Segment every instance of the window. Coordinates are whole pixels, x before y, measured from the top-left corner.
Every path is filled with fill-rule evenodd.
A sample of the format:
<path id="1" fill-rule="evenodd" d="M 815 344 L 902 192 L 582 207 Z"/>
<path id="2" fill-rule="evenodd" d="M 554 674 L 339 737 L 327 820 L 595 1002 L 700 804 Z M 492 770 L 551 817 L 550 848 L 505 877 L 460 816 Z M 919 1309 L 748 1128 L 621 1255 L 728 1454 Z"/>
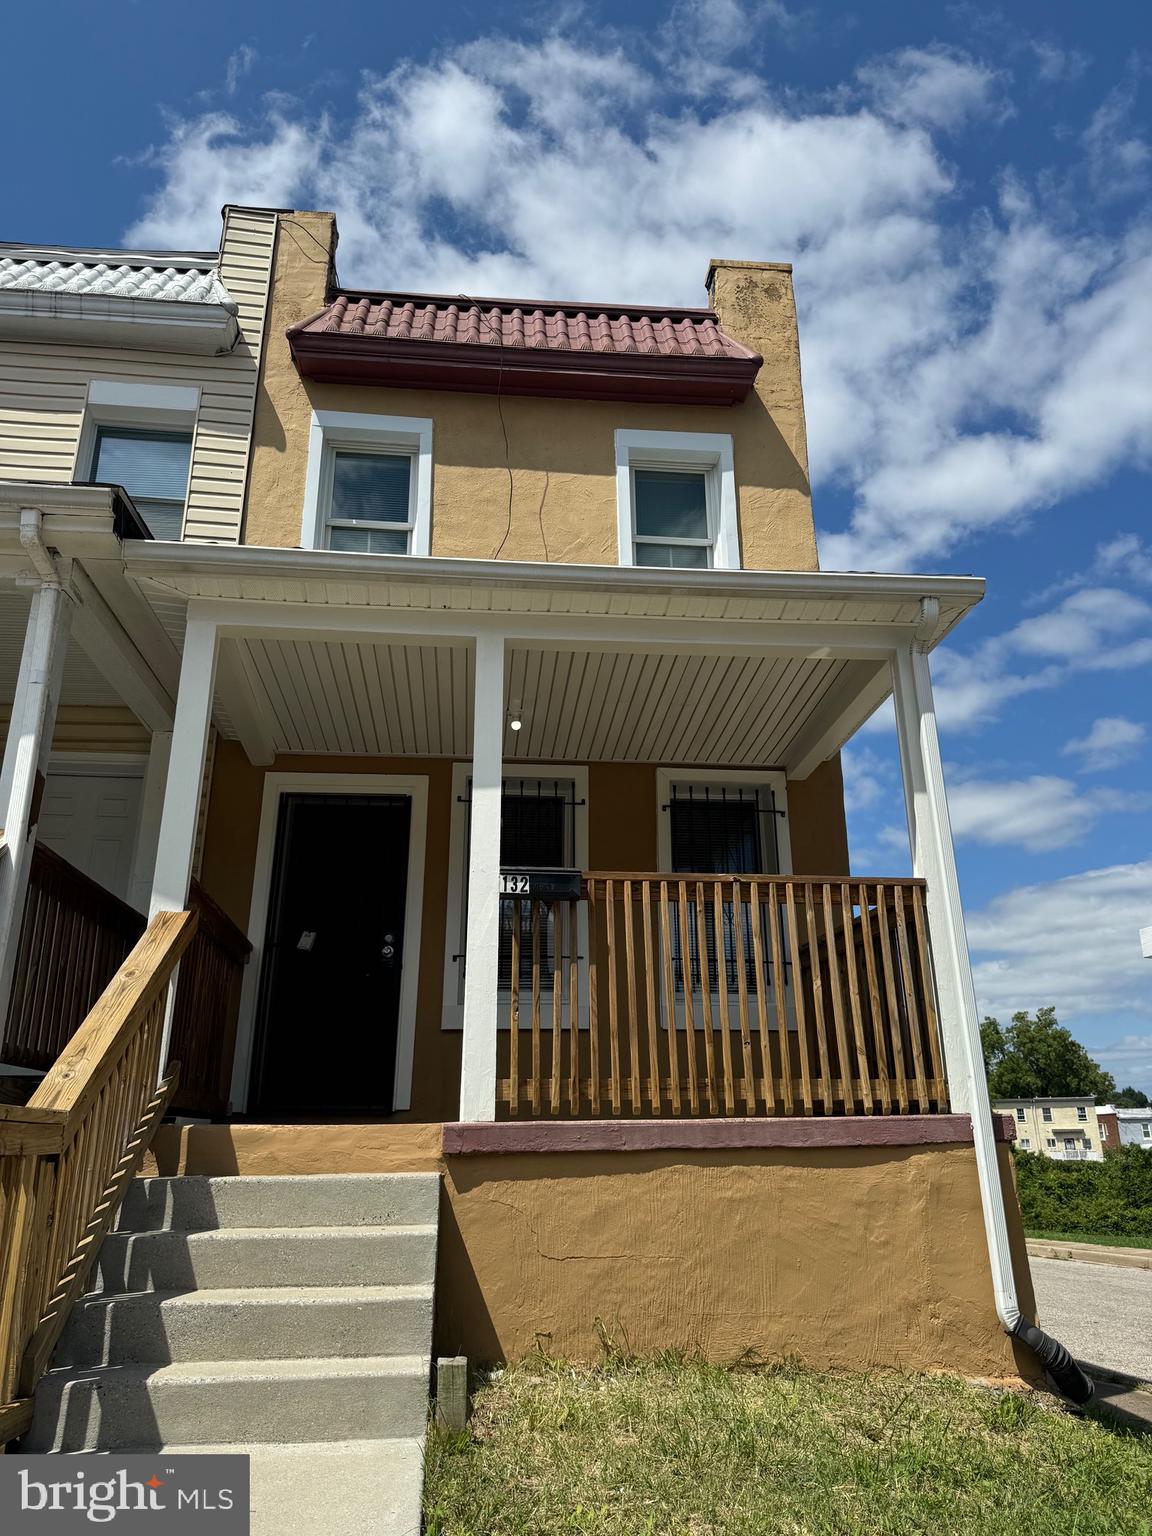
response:
<path id="1" fill-rule="evenodd" d="M 1045 1105 L 1042 1109 L 1042 1118 L 1045 1123 L 1050 1123 L 1052 1120 L 1052 1109 Z"/>
<path id="2" fill-rule="evenodd" d="M 1077 1117 L 1079 1121 L 1083 1122 L 1087 1120 L 1087 1108 L 1081 1105 L 1077 1107 Z"/>
<path id="3" fill-rule="evenodd" d="M 1090 1137 L 1086 1136 L 1083 1139 L 1083 1144 L 1086 1149 L 1091 1149 L 1092 1145 L 1092 1141 Z"/>
<path id="4" fill-rule="evenodd" d="M 681 568 L 707 568 L 713 564 L 713 535 L 708 505 L 707 476 L 702 472 L 657 470 L 637 468 L 633 472 L 635 564 L 639 565 Z"/>
<path id="5" fill-rule="evenodd" d="M 412 481 L 412 455 L 403 454 L 378 454 L 344 449 L 332 452 L 327 514 L 328 547 L 334 550 L 403 555 L 409 552 L 412 521 L 411 495 Z"/>
<path id="6" fill-rule="evenodd" d="M 1063 1142 L 1065 1150 L 1074 1150 L 1076 1146 L 1075 1138 L 1071 1137 L 1065 1137 Z"/>
<path id="7" fill-rule="evenodd" d="M 430 419 L 377 416 L 361 412 L 313 412 L 300 542 L 307 548 L 386 555 L 430 554 L 432 450 L 432 423 Z"/>
<path id="8" fill-rule="evenodd" d="M 1017 1120 L 1022 1123 L 1026 1121 L 1026 1111 L 1024 1106 L 1018 1106 L 1016 1112 Z"/>
<path id="9" fill-rule="evenodd" d="M 1056 1146 L 1056 1139 L 1053 1137 L 1047 1137 L 1047 1146 L 1054 1149 Z"/>
<path id="10" fill-rule="evenodd" d="M 664 872 L 707 874 L 769 874 L 787 872 L 790 862 L 785 821 L 786 782 L 783 774 L 678 773 L 663 768 L 657 772 L 659 863 Z M 705 968 L 713 991 L 718 992 L 721 966 L 730 995 L 738 989 L 741 954 L 746 986 L 753 992 L 758 985 L 752 909 L 746 901 L 721 900 L 719 920 L 710 896 L 698 921 L 695 899 L 687 901 L 687 952 L 683 945 L 678 902 L 673 891 L 670 931 L 675 992 L 681 995 L 687 978 L 698 988 Z M 772 954 L 768 903 L 760 902 L 760 952 L 765 958 Z M 704 942 L 703 965 L 700 947 L 700 926 Z"/>
<path id="11" fill-rule="evenodd" d="M 1022 1149 L 1028 1149 L 1030 1146 L 1030 1139 L 1026 1137 L 1021 1137 L 1019 1144 Z"/>
<path id="12" fill-rule="evenodd" d="M 505 775 L 501 803 L 501 865 L 506 868 L 587 868 L 587 769 L 573 768 L 561 777 L 553 777 L 546 768 L 526 766 L 523 775 Z M 459 763 L 454 770 L 449 881 L 449 926 L 456 939 L 446 946 L 443 1027 L 462 1027 L 466 957 L 468 854 L 471 820 L 471 778 L 468 763 Z M 546 995 L 552 991 L 554 959 L 559 958 L 565 978 L 570 954 L 567 924 L 561 921 L 558 934 L 553 912 L 539 929 L 541 989 Z M 502 900 L 499 979 L 501 1025 L 507 1025 L 512 984 L 512 937 L 515 909 L 511 900 Z M 531 985 L 533 951 L 531 902 L 521 902 L 520 978 L 523 990 Z M 588 950 L 586 911 L 578 910 L 578 959 L 584 966 Z M 521 1027 L 531 1027 L 530 1009 L 521 1005 Z"/>
<path id="13" fill-rule="evenodd" d="M 1142 1130 L 1142 1136 L 1144 1139 L 1148 1139 L 1152 1138 L 1152 1124 L 1147 1123 L 1143 1123 L 1141 1128 Z"/>
<path id="14" fill-rule="evenodd" d="M 96 427 L 90 479 L 94 482 L 123 485 L 155 539 L 173 540 L 181 539 L 190 465 L 192 432 L 167 432 L 101 425 Z"/>
<path id="15" fill-rule="evenodd" d="M 740 561 L 732 439 L 729 435 L 617 430 L 616 439 L 619 564 L 673 569 L 740 568 Z"/>

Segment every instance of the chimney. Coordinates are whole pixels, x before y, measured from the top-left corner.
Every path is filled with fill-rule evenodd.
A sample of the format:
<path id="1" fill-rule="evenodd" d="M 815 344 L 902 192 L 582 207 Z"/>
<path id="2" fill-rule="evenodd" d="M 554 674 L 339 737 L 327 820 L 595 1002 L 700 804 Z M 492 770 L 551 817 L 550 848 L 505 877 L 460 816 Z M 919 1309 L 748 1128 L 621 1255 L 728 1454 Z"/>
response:
<path id="1" fill-rule="evenodd" d="M 755 384 L 755 393 L 768 411 L 807 480 L 808 463 L 797 322 L 791 263 L 762 262 L 713 259 L 709 266 L 706 283 L 710 303 L 724 332 L 760 354 L 764 360 Z"/>

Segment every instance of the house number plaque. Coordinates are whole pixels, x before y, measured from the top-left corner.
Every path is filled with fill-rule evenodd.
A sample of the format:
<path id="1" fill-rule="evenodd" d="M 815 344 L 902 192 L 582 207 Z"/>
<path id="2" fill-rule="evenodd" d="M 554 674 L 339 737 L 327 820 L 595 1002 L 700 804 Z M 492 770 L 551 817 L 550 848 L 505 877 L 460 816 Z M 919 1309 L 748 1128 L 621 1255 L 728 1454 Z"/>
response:
<path id="1" fill-rule="evenodd" d="M 515 896 L 551 900 L 573 901 L 579 899 L 581 891 L 581 876 L 579 870 L 544 868 L 503 869 L 500 874 L 500 895 L 505 896 Z"/>

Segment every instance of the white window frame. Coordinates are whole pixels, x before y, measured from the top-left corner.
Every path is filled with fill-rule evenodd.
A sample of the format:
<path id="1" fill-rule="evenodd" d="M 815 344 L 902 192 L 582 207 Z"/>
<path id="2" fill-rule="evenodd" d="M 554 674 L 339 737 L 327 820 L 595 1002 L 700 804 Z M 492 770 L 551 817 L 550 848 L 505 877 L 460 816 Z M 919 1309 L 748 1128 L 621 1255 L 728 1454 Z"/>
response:
<path id="1" fill-rule="evenodd" d="M 1077 1106 L 1076 1110 L 1079 1123 L 1080 1122 L 1085 1122 L 1088 1118 L 1087 1110 L 1086 1106 Z"/>
<path id="2" fill-rule="evenodd" d="M 196 451 L 196 432 L 200 401 L 200 387 L 193 385 L 161 385 L 121 380 L 92 379 L 88 386 L 82 423 L 71 477 L 75 483 L 90 483 L 95 469 L 97 439 L 100 428 L 159 433 L 188 433 L 192 439 L 189 456 L 189 478 L 184 490 L 184 508 L 181 526 L 181 539 L 186 525 L 189 493 Z"/>
<path id="3" fill-rule="evenodd" d="M 708 770 L 661 767 L 657 769 L 657 851 L 659 872 L 673 874 L 672 859 L 671 814 L 662 808 L 671 803 L 673 785 L 698 784 L 705 786 L 721 786 L 769 788 L 773 791 L 775 809 L 785 813 L 775 819 L 780 875 L 792 874 L 787 801 L 787 775 L 781 770 Z M 797 1028 L 793 994 L 786 988 L 785 1000 L 788 1029 Z M 686 1022 L 683 996 L 678 994 L 674 1007 L 677 1029 L 685 1029 Z M 729 996 L 729 1031 L 740 1029 L 739 1010 L 733 1006 L 733 998 Z M 719 989 L 710 993 L 714 1027 L 719 1028 Z M 771 1012 L 775 1010 L 775 981 L 766 992 L 766 1002 Z"/>
<path id="4" fill-rule="evenodd" d="M 615 438 L 619 566 L 639 566 L 636 556 L 634 469 L 704 472 L 712 553 L 711 569 L 741 569 L 741 562 L 734 466 L 733 440 L 730 434 L 716 434 L 616 429 Z"/>
<path id="5" fill-rule="evenodd" d="M 400 417 L 362 413 L 312 410 L 301 532 L 301 547 L 308 549 L 327 549 L 335 455 L 338 451 L 403 454 L 411 458 L 408 555 L 427 556 L 431 553 L 432 462 L 432 419 Z M 382 528 L 396 528 L 394 524 L 380 524 Z M 357 525 L 370 529 L 375 525 L 366 523 Z"/>
<path id="6" fill-rule="evenodd" d="M 405 917 L 401 956 L 401 977 L 392 1111 L 397 1112 L 410 1109 L 418 999 L 428 814 L 428 776 L 410 775 L 279 772 L 265 774 L 247 934 L 253 949 L 244 973 L 234 1056 L 230 1108 L 236 1112 L 246 1111 L 250 1089 L 257 1015 L 281 797 L 292 792 L 327 795 L 403 795 L 411 801 Z"/>
<path id="7" fill-rule="evenodd" d="M 453 764 L 451 794 L 450 836 L 443 981 L 442 1030 L 458 1031 L 463 1029 L 463 1003 L 459 1001 L 460 979 L 457 956 L 464 941 L 465 891 L 468 854 L 466 835 L 468 824 L 466 794 L 473 767 L 469 760 Z M 504 762 L 504 783 L 521 779 L 570 780 L 574 785 L 573 852 L 576 867 L 585 872 L 589 866 L 589 773 L 587 765 L 515 763 Z M 589 942 L 587 908 L 584 902 L 578 903 L 579 985 L 579 1027 L 588 1026 L 587 977 Z M 498 999 L 498 1028 L 506 1030 L 510 1027 L 510 999 L 502 993 Z M 531 1028 L 530 1011 L 521 1007 L 521 1029 Z M 545 1012 L 552 1005 L 542 1003 Z"/>

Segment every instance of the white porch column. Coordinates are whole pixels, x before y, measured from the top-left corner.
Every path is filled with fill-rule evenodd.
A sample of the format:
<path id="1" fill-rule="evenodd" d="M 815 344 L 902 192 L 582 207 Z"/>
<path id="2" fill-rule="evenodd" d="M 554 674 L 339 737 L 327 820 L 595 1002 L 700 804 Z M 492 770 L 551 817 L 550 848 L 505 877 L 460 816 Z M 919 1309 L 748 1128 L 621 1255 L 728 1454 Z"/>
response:
<path id="1" fill-rule="evenodd" d="M 0 776 L 0 807 L 6 850 L 0 861 L 0 1036 L 6 1014 L 18 949 L 35 829 L 31 821 L 36 812 L 37 782 L 46 771 L 52 740 L 73 602 L 59 582 L 43 582 L 32 597 L 14 703 Z"/>
<path id="2" fill-rule="evenodd" d="M 939 997 L 941 1033 L 952 1110 L 979 1118 L 987 1117 L 991 1132 L 990 1108 L 979 1031 L 979 1020 L 956 866 L 927 655 L 915 646 L 897 652 L 892 664 L 896 718 L 914 875 L 926 881 L 926 910 Z"/>
<path id="3" fill-rule="evenodd" d="M 143 780 L 138 829 L 127 898 L 131 905 L 144 912 L 149 909 L 172 744 L 172 732 L 153 731 L 148 760 Z"/>
<path id="4" fill-rule="evenodd" d="M 174 726 L 160 822 L 149 912 L 184 910 L 188 898 L 212 710 L 218 639 L 216 622 L 196 616 L 191 606 L 185 637 Z M 166 1069 L 171 1035 L 176 977 L 170 989 L 160 1059 L 161 1074 Z"/>
<path id="5" fill-rule="evenodd" d="M 504 711 L 504 638 L 500 634 L 481 633 L 476 639 L 475 660 L 473 748 L 461 1081 L 459 1116 L 462 1121 L 490 1121 L 495 1119 L 497 1071 L 498 978 L 500 915 L 499 885 Z"/>

